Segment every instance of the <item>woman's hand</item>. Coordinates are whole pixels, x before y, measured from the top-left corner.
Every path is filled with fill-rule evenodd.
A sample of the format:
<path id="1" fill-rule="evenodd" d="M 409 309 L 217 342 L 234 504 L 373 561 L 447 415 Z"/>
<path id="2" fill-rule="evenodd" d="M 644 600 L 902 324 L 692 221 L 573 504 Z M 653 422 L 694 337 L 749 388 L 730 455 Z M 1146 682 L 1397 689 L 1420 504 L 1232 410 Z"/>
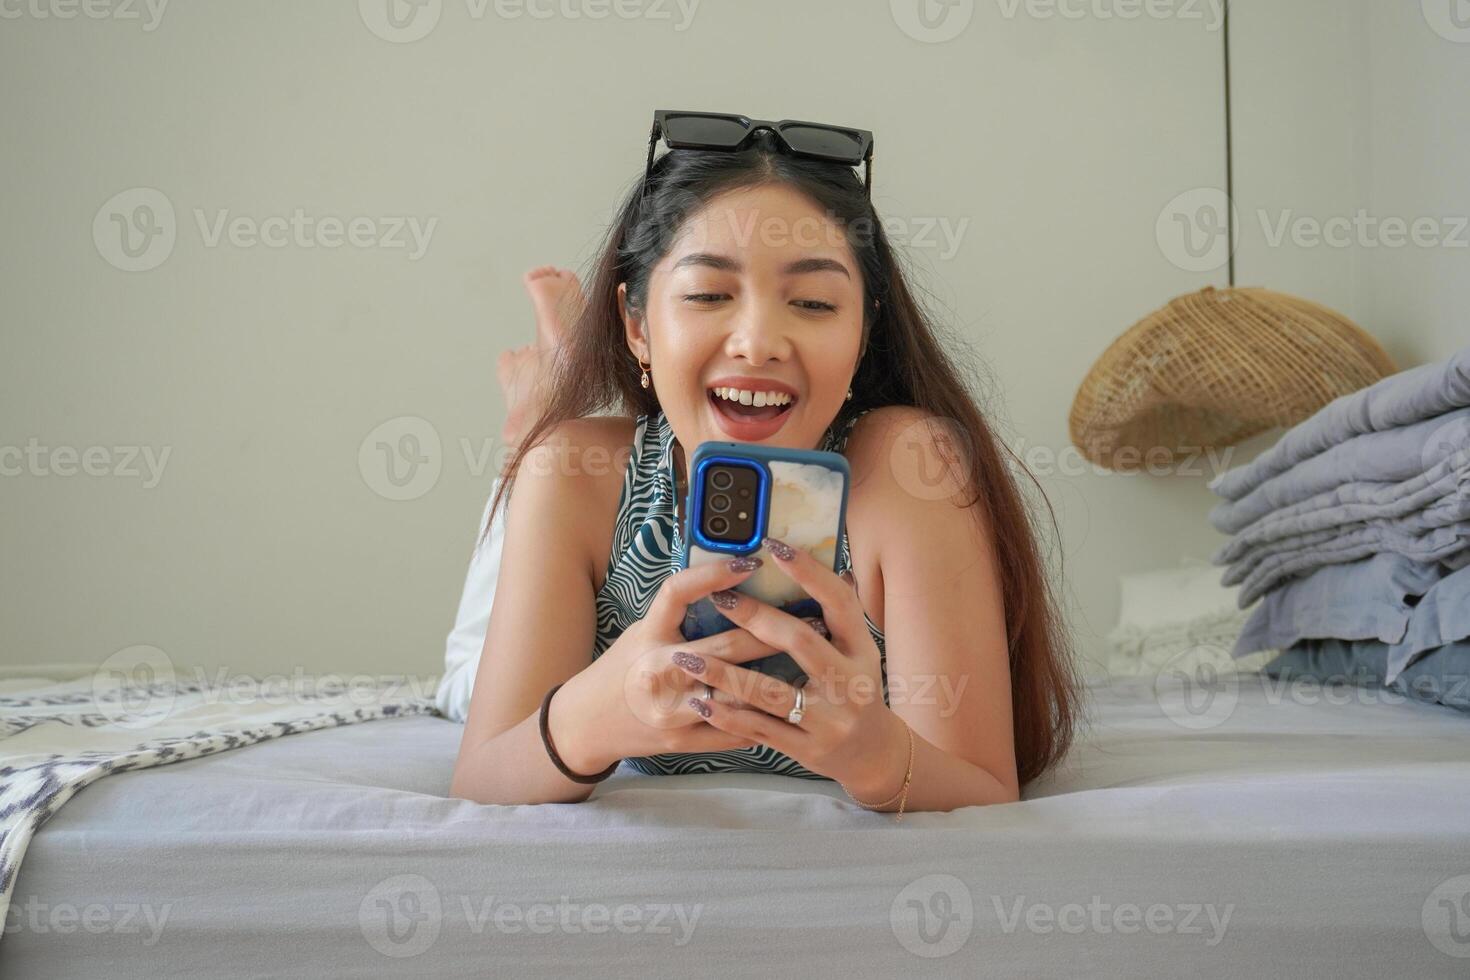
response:
<path id="1" fill-rule="evenodd" d="M 681 667 L 675 655 L 682 652 L 704 662 L 741 663 L 780 652 L 739 627 L 694 641 L 685 640 L 680 630 L 687 606 L 715 591 L 732 589 L 762 564 L 760 558 L 748 556 L 678 571 L 663 581 L 645 617 L 628 627 L 600 657 L 565 683 L 553 697 L 549 718 L 553 741 L 564 762 L 575 771 L 592 775 L 621 758 L 673 752 L 721 751 L 758 745 L 751 737 L 709 726 L 689 702 L 702 696 L 706 679 Z M 726 707 L 737 707 L 737 699 L 728 697 Z"/>
<path id="2" fill-rule="evenodd" d="M 901 784 L 908 745 L 901 734 L 903 722 L 883 701 L 880 652 L 867 627 L 855 587 L 809 555 L 769 537 L 763 543 L 782 569 L 821 605 L 827 636 L 809 623 L 750 596 L 732 592 L 715 596 L 724 615 L 759 641 L 789 653 L 809 676 L 804 686 L 804 714 L 798 724 L 786 720 L 796 701 L 796 687 L 721 657 L 704 657 L 701 670 L 683 662 L 678 666 L 691 676 L 729 694 L 744 705 L 690 703 L 715 729 L 777 749 L 815 773 L 833 778 L 870 799 L 887 795 Z"/>

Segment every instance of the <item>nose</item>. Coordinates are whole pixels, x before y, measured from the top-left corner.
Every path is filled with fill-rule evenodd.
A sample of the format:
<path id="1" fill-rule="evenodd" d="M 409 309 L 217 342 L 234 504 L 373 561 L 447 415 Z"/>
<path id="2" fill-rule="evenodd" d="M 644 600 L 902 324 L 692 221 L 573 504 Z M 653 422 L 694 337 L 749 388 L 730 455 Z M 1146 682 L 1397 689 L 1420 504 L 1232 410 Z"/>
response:
<path id="1" fill-rule="evenodd" d="M 780 316 L 765 308 L 765 304 L 754 302 L 747 305 L 731 323 L 731 329 L 726 341 L 725 352 L 728 357 L 743 359 L 753 365 L 759 366 L 770 360 L 786 360 L 791 356 L 792 346 Z"/>

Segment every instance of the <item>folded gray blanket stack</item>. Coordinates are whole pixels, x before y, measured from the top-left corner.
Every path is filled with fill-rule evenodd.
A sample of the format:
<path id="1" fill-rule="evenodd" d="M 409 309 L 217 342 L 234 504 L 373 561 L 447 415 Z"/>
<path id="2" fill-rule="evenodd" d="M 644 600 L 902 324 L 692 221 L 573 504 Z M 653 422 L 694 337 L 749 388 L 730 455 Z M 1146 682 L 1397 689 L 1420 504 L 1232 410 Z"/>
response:
<path id="1" fill-rule="evenodd" d="M 1250 463 L 1221 474 L 1209 487 L 1224 500 L 1209 515 L 1214 528 L 1232 537 L 1211 559 L 1226 568 L 1222 584 L 1238 586 L 1241 608 L 1262 599 L 1236 644 L 1235 656 L 1312 640 L 1372 641 L 1387 646 L 1386 681 L 1391 683 L 1407 666 L 1429 651 L 1470 637 L 1470 347 L 1445 361 L 1402 372 L 1333 402 L 1285 434 L 1274 446 Z"/>

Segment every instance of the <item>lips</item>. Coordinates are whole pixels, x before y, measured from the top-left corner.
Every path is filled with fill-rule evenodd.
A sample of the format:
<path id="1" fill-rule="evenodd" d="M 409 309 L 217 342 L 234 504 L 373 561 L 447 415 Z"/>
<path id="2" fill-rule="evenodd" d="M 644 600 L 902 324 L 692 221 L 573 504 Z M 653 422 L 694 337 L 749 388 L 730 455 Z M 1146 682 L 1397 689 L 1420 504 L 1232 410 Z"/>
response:
<path id="1" fill-rule="evenodd" d="M 795 399 L 786 405 L 757 407 L 741 405 L 716 396 L 712 389 L 707 392 L 707 398 L 719 428 L 733 441 L 757 442 L 771 437 L 783 427 L 795 404 Z"/>

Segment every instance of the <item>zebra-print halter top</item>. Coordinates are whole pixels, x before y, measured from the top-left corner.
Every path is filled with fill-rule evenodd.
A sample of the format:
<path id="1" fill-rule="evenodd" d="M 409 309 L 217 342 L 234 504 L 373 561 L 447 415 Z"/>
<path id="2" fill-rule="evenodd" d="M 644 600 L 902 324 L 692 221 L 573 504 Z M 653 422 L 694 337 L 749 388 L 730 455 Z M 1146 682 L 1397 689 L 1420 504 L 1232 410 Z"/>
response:
<path id="1" fill-rule="evenodd" d="M 605 583 L 596 596 L 597 631 L 593 659 L 607 650 L 629 625 L 639 620 L 647 611 L 663 579 L 680 569 L 685 548 L 676 516 L 674 434 L 662 410 L 655 415 L 637 417 L 631 458 L 624 480 Z M 749 748 L 699 753 L 669 753 L 625 759 L 634 770 L 653 775 L 739 771 L 772 773 L 812 779 L 824 779 L 782 753 L 763 745 Z M 866 624 L 880 651 L 883 697 L 889 702 L 884 635 L 865 614 Z M 829 428 L 820 449 L 843 452 L 855 418 L 836 432 Z M 837 572 L 851 568 L 845 527 L 837 551 Z"/>

